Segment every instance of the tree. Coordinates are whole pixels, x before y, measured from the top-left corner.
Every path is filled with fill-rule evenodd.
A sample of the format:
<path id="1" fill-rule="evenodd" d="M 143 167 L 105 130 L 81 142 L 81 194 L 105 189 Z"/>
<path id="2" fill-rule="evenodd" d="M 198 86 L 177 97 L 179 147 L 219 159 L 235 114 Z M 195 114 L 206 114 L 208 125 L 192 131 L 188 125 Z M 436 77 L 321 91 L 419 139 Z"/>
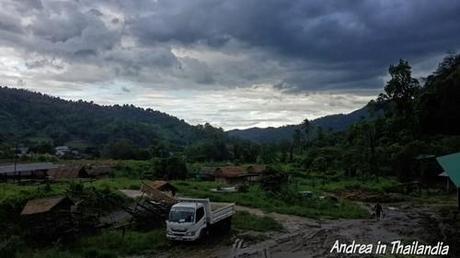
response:
<path id="1" fill-rule="evenodd" d="M 460 134 L 460 122 L 458 121 L 460 106 L 460 55 L 454 56 L 450 55 L 443 60 L 434 74 L 429 76 L 426 80 L 425 86 L 417 101 L 416 113 L 420 126 L 421 131 L 426 134 L 443 134 L 456 135 Z"/>
<path id="2" fill-rule="evenodd" d="M 108 145 L 106 149 L 106 155 L 111 158 L 113 159 L 126 160 L 130 159 L 143 160 L 149 159 L 150 155 L 148 151 L 139 148 L 130 141 L 126 139 L 122 139 L 115 142 L 113 143 Z"/>
<path id="3" fill-rule="evenodd" d="M 397 114 L 405 116 L 410 113 L 413 109 L 413 104 L 418 93 L 420 89 L 419 81 L 411 76 L 411 67 L 407 61 L 401 59 L 398 65 L 390 65 L 389 69 L 389 73 L 391 78 L 387 83 L 384 89 L 386 93 L 380 94 L 379 99 L 381 101 L 389 101 L 394 103 Z"/>
<path id="4" fill-rule="evenodd" d="M 165 158 L 154 158 L 152 166 L 153 172 L 156 177 L 163 178 L 168 180 L 181 179 L 186 179 L 188 172 L 187 167 L 185 161 L 182 157 L 176 156 Z"/>
<path id="5" fill-rule="evenodd" d="M 302 140 L 302 131 L 298 128 L 296 128 L 293 135 L 293 140 L 292 149 L 291 153 L 293 153 L 295 149 L 301 146 Z M 292 161 L 292 158 L 291 159 Z"/>
<path id="6" fill-rule="evenodd" d="M 302 123 L 301 126 L 303 129 L 305 134 L 305 138 L 306 144 L 304 145 L 307 145 L 310 140 L 309 137 L 311 126 L 311 125 L 310 121 L 306 118 L 305 118 Z"/>

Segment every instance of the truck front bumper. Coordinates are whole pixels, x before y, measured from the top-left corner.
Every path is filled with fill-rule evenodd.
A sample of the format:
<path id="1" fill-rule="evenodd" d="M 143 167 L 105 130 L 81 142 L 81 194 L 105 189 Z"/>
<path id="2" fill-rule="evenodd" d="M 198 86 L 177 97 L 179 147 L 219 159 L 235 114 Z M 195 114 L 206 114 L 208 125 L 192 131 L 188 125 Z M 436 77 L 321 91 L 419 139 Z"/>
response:
<path id="1" fill-rule="evenodd" d="M 192 236 L 181 235 L 171 234 L 167 233 L 169 234 L 166 235 L 169 240 L 178 241 L 194 241 L 198 239 L 199 237 L 198 233 Z"/>

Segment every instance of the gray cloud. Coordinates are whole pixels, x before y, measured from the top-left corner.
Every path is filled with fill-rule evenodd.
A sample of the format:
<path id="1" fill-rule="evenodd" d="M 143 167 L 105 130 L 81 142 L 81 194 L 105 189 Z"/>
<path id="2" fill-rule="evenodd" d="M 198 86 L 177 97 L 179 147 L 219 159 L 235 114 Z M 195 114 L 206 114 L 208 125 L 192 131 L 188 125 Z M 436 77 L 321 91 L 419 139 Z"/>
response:
<path id="1" fill-rule="evenodd" d="M 343 1 L 321 0 L 314 1 L 240 0 L 227 1 L 223 0 L 139 0 L 133 1 L 111 0 L 96 1 L 86 0 L 73 1 L 37 0 L 18 1 L 4 0 L 0 12 L 0 54 L 4 59 L 0 76 L 3 81 L 16 81 L 20 78 L 29 88 L 37 84 L 63 88 L 113 87 L 116 92 L 133 93 L 136 87 L 148 90 L 195 90 L 209 93 L 215 90 L 251 89 L 255 85 L 264 85 L 288 94 L 337 91 L 358 95 L 360 90 L 367 89 L 375 92 L 383 87 L 388 66 L 402 58 L 408 59 L 417 69 L 416 74 L 421 77 L 434 68 L 442 55 L 450 50 L 459 50 L 460 32 L 460 2 L 454 0 L 386 1 Z M 350 107 L 351 97 L 347 96 L 347 105 L 339 99 L 331 99 L 330 107 L 340 105 Z M 298 111 L 296 107 L 287 105 L 278 107 Z M 259 120 L 270 121 L 277 118 L 266 117 Z M 244 105 L 244 110 L 252 108 Z"/>
<path id="2" fill-rule="evenodd" d="M 458 49 L 460 23 L 457 17 L 460 10 L 460 4 L 456 1 L 339 1 L 304 1 L 246 0 L 224 1 L 205 0 L 191 1 L 166 0 L 152 1 L 67 1 L 7 1 L 0 23 L 0 30 L 9 33 L 2 36 L 2 41 L 28 52 L 37 52 L 43 56 L 64 58 L 67 63 L 81 62 L 103 65 L 116 76 L 131 75 L 138 76 L 142 69 L 148 70 L 169 67 L 161 72 L 172 78 L 162 80 L 172 82 L 179 77 L 191 86 L 204 84 L 219 87 L 250 86 L 255 83 L 271 82 L 293 90 L 364 88 L 381 87 L 381 79 L 386 67 L 400 58 L 406 58 L 418 63 L 435 54 L 439 55 L 449 50 Z M 219 51 L 231 55 L 242 54 L 246 57 L 241 61 L 216 60 L 208 62 L 188 56 L 179 59 L 170 52 L 177 47 L 210 51 Z"/>

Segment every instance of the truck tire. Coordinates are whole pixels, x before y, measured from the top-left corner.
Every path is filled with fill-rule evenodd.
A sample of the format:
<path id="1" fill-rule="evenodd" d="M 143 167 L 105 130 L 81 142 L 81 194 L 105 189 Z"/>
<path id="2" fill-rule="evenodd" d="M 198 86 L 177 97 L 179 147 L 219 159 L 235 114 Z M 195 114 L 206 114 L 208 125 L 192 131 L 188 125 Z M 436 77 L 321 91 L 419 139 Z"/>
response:
<path id="1" fill-rule="evenodd" d="M 200 231 L 199 239 L 202 240 L 208 237 L 209 236 L 209 232 L 207 227 L 205 228 Z"/>
<path id="2" fill-rule="evenodd" d="M 225 219 L 223 227 L 223 229 L 225 232 L 229 232 L 231 229 L 231 217 L 230 217 L 226 219 Z"/>

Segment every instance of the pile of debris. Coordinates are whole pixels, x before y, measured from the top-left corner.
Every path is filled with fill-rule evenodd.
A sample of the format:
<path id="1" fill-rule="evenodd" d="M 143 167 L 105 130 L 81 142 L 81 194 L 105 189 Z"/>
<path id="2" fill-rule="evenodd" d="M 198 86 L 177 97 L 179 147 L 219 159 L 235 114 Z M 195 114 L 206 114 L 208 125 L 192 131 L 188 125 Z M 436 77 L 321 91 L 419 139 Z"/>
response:
<path id="1" fill-rule="evenodd" d="M 143 227 L 154 227 L 165 222 L 168 216 L 171 206 L 177 202 L 175 195 L 177 189 L 166 181 L 147 181 L 143 182 L 140 190 L 119 190 L 127 196 L 136 200 L 134 204 L 124 209 L 127 212 L 132 216 L 135 223 Z"/>

